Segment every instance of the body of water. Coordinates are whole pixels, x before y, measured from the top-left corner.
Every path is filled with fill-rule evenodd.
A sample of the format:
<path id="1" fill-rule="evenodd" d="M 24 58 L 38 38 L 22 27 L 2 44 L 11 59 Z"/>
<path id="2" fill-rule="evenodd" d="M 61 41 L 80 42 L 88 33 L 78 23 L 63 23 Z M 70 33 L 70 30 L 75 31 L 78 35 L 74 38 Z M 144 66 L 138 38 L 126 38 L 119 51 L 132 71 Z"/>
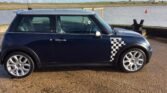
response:
<path id="1" fill-rule="evenodd" d="M 10 24 L 13 19 L 14 19 L 15 15 L 16 15 L 15 10 L 0 10 L 0 25 L 3 24 Z"/>
<path id="2" fill-rule="evenodd" d="M 167 27 L 167 6 L 130 6 L 126 7 L 104 7 L 104 11 L 103 18 L 107 23 L 112 24 L 120 24 L 131 25 L 133 23 L 133 19 L 137 19 L 139 22 L 142 18 L 143 19 L 145 20 L 144 25 L 149 26 L 158 26 Z M 13 19 L 15 16 L 15 10 L 1 10 L 0 13 L 0 24 L 10 24 Z"/>
<path id="3" fill-rule="evenodd" d="M 105 8 L 104 16 L 104 20 L 108 22 L 110 24 L 131 24 L 133 23 L 133 19 L 137 19 L 139 22 L 142 18 L 143 19 L 145 20 L 144 25 L 149 26 L 158 26 L 167 27 L 167 6 L 133 6 L 129 7 L 109 7 Z"/>

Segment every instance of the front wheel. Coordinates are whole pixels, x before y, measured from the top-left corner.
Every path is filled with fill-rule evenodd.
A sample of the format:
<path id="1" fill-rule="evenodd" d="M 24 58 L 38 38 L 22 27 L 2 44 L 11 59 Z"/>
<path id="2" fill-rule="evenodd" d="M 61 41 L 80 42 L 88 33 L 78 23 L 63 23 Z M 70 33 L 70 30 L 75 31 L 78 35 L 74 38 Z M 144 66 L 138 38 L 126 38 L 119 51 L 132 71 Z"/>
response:
<path id="1" fill-rule="evenodd" d="M 144 51 L 138 48 L 132 48 L 134 49 L 130 49 L 123 53 L 122 57 L 121 55 L 121 59 L 120 62 L 121 60 L 120 65 L 122 70 L 126 72 L 135 72 L 141 70 L 144 66 L 146 62 L 146 55 Z"/>
<path id="2" fill-rule="evenodd" d="M 14 52 L 16 53 L 12 53 L 8 55 L 5 59 L 5 65 L 4 63 L 5 68 L 9 75 L 10 75 L 15 78 L 20 78 L 25 77 L 32 73 L 34 69 L 34 63 L 31 57 L 28 55 L 24 53 L 20 52 Z"/>

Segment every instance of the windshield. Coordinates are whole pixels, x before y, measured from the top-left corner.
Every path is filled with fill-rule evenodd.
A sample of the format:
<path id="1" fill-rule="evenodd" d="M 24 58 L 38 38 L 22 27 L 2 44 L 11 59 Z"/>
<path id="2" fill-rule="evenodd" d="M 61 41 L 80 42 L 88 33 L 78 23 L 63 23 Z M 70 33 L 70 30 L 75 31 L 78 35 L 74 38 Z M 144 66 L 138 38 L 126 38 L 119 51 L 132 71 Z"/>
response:
<path id="1" fill-rule="evenodd" d="M 100 16 L 96 15 L 95 16 L 100 22 L 107 30 L 108 31 L 110 32 L 108 33 L 113 33 L 113 31 L 110 25 L 105 22 Z"/>

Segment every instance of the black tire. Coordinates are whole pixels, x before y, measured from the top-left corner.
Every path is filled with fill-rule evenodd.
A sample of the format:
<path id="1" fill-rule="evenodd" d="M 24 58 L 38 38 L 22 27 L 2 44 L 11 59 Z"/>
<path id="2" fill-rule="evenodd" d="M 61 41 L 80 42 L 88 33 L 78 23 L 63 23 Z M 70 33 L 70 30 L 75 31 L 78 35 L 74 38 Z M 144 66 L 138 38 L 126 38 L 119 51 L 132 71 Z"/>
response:
<path id="1" fill-rule="evenodd" d="M 133 48 L 131 49 L 130 49 L 126 51 L 121 55 L 119 65 L 121 70 L 125 72 L 136 72 L 142 69 L 146 63 L 147 58 L 146 55 L 146 54 L 142 49 L 138 48 Z M 126 56 L 127 52 L 128 53 L 133 51 L 137 51 L 141 53 L 143 57 L 143 61 L 141 67 L 136 70 L 132 71 L 126 69 L 129 69 L 125 66 L 123 61 L 125 56 Z M 133 62 L 136 63 L 136 61 Z"/>
<path id="2" fill-rule="evenodd" d="M 27 54 L 22 52 L 14 52 L 10 54 L 5 57 L 4 64 L 5 69 L 9 75 L 13 78 L 22 78 L 28 76 L 33 72 L 35 67 L 33 59 Z M 29 63 L 29 69 L 28 67 L 29 71 L 27 71 L 25 75 L 24 75 L 19 76 L 11 74 L 7 67 L 7 63 L 9 59 L 13 56 L 15 55 L 20 55 L 26 58 L 27 58 L 27 62 Z"/>

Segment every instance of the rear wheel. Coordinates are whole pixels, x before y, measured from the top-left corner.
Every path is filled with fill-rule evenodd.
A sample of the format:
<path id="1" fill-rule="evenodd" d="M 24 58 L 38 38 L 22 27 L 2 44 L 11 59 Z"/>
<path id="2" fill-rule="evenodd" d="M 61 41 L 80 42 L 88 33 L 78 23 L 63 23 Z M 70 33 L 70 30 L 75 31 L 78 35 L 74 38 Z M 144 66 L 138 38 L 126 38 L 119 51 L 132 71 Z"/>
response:
<path id="1" fill-rule="evenodd" d="M 138 48 L 134 48 L 132 49 L 127 50 L 129 51 L 124 52 L 122 56 L 121 55 L 121 60 L 120 65 L 122 70 L 126 72 L 135 72 L 141 70 L 144 66 L 146 62 L 146 55 L 144 51 Z"/>
<path id="2" fill-rule="evenodd" d="M 31 57 L 28 55 L 24 53 L 20 52 L 14 52 L 16 53 L 12 53 L 5 58 L 5 68 L 9 75 L 13 76 L 11 77 L 20 78 L 25 77 L 32 73 L 34 69 L 34 63 Z"/>

